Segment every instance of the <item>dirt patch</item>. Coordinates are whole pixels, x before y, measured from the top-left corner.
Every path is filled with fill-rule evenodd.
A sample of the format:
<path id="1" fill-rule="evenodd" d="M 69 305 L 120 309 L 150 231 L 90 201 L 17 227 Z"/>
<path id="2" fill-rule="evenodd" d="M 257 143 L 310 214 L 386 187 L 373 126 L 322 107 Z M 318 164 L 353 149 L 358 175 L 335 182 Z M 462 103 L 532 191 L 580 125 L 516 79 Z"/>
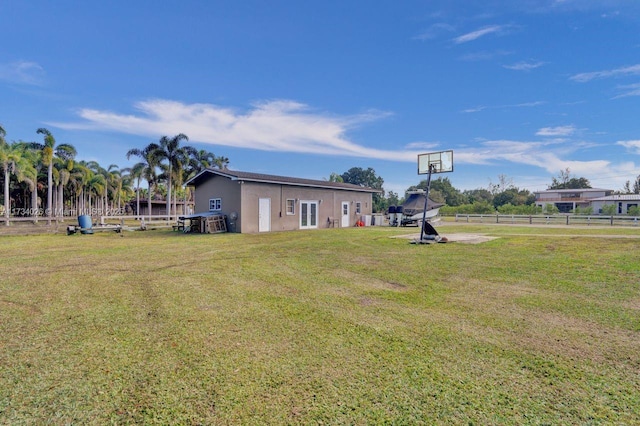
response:
<path id="1" fill-rule="evenodd" d="M 454 242 L 466 244 L 477 244 L 486 242 L 499 238 L 494 236 L 488 236 L 483 234 L 461 233 L 454 233 L 450 234 L 442 235 L 442 236 L 447 238 L 448 243 Z M 420 232 L 415 234 L 410 234 L 406 235 L 394 236 L 391 238 L 399 238 L 413 240 L 420 240 Z"/>

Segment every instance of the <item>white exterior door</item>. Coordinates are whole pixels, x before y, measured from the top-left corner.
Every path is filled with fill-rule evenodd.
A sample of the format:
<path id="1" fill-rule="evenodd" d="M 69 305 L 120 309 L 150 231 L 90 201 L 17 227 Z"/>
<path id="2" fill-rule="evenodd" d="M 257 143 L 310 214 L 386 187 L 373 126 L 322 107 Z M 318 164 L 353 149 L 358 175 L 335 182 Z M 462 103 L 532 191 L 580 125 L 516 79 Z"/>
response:
<path id="1" fill-rule="evenodd" d="M 270 198 L 259 198 L 259 227 L 258 232 L 270 232 L 270 225 L 271 221 L 270 214 Z"/>
<path id="2" fill-rule="evenodd" d="M 300 229 L 312 229 L 318 227 L 318 201 L 300 201 Z"/>
<path id="3" fill-rule="evenodd" d="M 347 202 L 342 202 L 341 223 L 341 227 L 349 227 L 350 225 L 349 210 L 349 203 Z"/>

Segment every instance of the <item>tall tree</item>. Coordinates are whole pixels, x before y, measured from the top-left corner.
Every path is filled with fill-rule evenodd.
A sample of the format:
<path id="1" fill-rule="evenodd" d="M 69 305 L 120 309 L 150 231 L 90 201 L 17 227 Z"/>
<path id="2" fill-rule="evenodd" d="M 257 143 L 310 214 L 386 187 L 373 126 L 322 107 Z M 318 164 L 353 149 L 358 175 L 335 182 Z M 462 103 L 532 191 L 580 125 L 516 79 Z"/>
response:
<path id="1" fill-rule="evenodd" d="M 141 150 L 136 148 L 130 149 L 127 153 L 127 160 L 132 156 L 137 156 L 142 160 L 143 170 L 142 174 L 147 182 L 148 184 L 148 192 L 147 196 L 148 202 L 148 210 L 149 220 L 151 220 L 152 210 L 153 187 L 156 183 L 157 177 L 156 169 L 160 161 L 158 153 L 159 151 L 159 144 L 151 143 Z"/>
<path id="2" fill-rule="evenodd" d="M 640 175 L 639 175 L 634 179 L 633 184 L 631 187 L 631 183 L 628 179 L 625 183 L 622 193 L 625 194 L 640 194 Z"/>
<path id="3" fill-rule="evenodd" d="M 19 145 L 14 143 L 8 144 L 2 138 L 4 132 L 0 132 L 0 166 L 4 173 L 4 207 L 5 225 L 9 226 L 9 220 L 11 209 L 10 186 L 10 179 L 12 174 L 16 174 L 22 158 L 22 147 Z"/>
<path id="4" fill-rule="evenodd" d="M 222 170 L 226 170 L 228 167 L 230 161 L 229 158 L 222 156 L 218 156 L 220 157 L 215 157 L 215 162 L 214 162 L 218 169 Z"/>
<path id="5" fill-rule="evenodd" d="M 42 150 L 42 164 L 47 167 L 47 203 L 46 216 L 50 219 L 53 213 L 53 206 L 52 202 L 53 194 L 53 181 L 54 153 L 63 157 L 74 156 L 76 151 L 72 145 L 66 144 L 61 144 L 56 149 L 56 140 L 50 131 L 45 128 L 37 128 L 37 134 L 42 134 L 44 137 L 44 144 Z"/>
<path id="6" fill-rule="evenodd" d="M 339 173 L 332 172 L 329 177 L 328 181 L 331 182 L 344 182 L 344 181 L 341 175 L 337 174 Z"/>
<path id="7" fill-rule="evenodd" d="M 45 128 L 39 128 L 36 133 L 44 135 L 44 144 L 42 150 L 42 157 L 41 157 L 43 165 L 48 168 L 47 177 L 47 205 L 45 213 L 49 219 L 52 215 L 52 205 L 53 183 L 53 161 L 54 149 L 56 142 L 50 131 Z"/>
<path id="8" fill-rule="evenodd" d="M 375 193 L 372 195 L 373 207 L 373 211 L 380 211 L 384 210 L 384 194 L 383 185 L 384 181 L 382 177 L 377 176 L 374 169 L 370 167 L 365 170 L 359 167 L 353 167 L 341 175 L 343 182 L 371 188 L 381 190 L 381 193 Z"/>
<path id="9" fill-rule="evenodd" d="M 463 191 L 463 194 L 467 199 L 469 203 L 484 202 L 489 203 L 493 203 L 493 195 L 488 189 L 478 188 L 479 189 L 467 190 Z"/>
<path id="10" fill-rule="evenodd" d="M 64 215 L 64 187 L 68 184 L 74 165 L 74 160 L 77 153 L 76 149 L 72 145 L 66 144 L 61 144 L 56 147 L 54 161 L 58 171 L 58 190 L 56 216 L 63 217 Z"/>
<path id="11" fill-rule="evenodd" d="M 572 175 L 569 168 L 560 171 L 558 177 L 552 177 L 552 183 L 547 189 L 579 189 L 592 188 L 589 180 L 583 177 L 577 178 Z"/>
<path id="12" fill-rule="evenodd" d="M 216 164 L 216 158 L 215 154 L 209 151 L 202 149 L 192 152 L 191 159 L 189 166 L 191 172 L 192 170 L 196 174 L 203 170 L 214 167 Z"/>
<path id="13" fill-rule="evenodd" d="M 39 168 L 42 163 L 41 159 L 42 153 L 42 148 L 40 144 L 34 143 L 21 143 L 22 149 L 22 156 L 24 160 L 22 164 L 22 168 L 21 173 L 23 182 L 27 184 L 28 188 L 31 193 L 31 200 L 30 211 L 35 223 L 38 222 L 39 209 L 38 202 L 38 174 Z"/>
<path id="14" fill-rule="evenodd" d="M 494 183 L 490 181 L 488 188 L 488 191 L 494 196 L 499 193 L 503 192 L 509 189 L 514 187 L 513 179 L 501 173 L 498 177 L 498 182 Z"/>
<path id="15" fill-rule="evenodd" d="M 135 186 L 136 200 L 136 213 L 135 211 L 136 216 L 140 216 L 140 182 L 143 177 L 145 167 L 144 163 L 139 162 L 133 165 L 129 170 L 129 174 L 130 178 L 136 182 Z"/>
<path id="16" fill-rule="evenodd" d="M 170 138 L 166 136 L 162 136 L 159 142 L 158 157 L 162 160 L 167 160 L 167 165 L 168 169 L 167 174 L 167 215 L 171 217 L 172 184 L 174 176 L 173 173 L 173 169 L 181 167 L 181 160 L 183 157 L 183 151 L 181 151 L 180 143 L 183 139 L 188 141 L 188 137 L 184 134 L 181 133 Z"/>
<path id="17" fill-rule="evenodd" d="M 514 206 L 527 205 L 532 205 L 535 201 L 535 195 L 525 189 L 520 190 L 519 188 L 515 187 L 511 187 L 495 195 L 493 199 L 493 205 L 497 208 L 506 204 L 510 204 Z"/>
<path id="18" fill-rule="evenodd" d="M 434 201 L 439 202 L 443 202 L 450 206 L 458 206 L 466 203 L 467 201 L 465 196 L 456 188 L 450 182 L 449 178 L 445 177 L 445 178 L 440 177 L 431 181 L 430 192 L 430 198 Z M 426 190 L 428 181 L 423 179 L 418 185 L 409 187 L 408 191 L 417 190 L 417 189 Z M 440 194 L 442 198 L 438 201 L 438 194 Z"/>

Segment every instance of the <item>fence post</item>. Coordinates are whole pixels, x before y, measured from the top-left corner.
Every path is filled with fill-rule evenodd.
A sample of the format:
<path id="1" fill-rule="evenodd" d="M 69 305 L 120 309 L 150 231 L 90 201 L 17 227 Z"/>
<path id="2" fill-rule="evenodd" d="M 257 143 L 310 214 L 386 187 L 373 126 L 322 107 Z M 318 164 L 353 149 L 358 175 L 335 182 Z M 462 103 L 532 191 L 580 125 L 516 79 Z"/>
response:
<path id="1" fill-rule="evenodd" d="M 569 224 L 570 219 L 569 221 L 569 215 L 567 215 L 566 218 L 566 225 L 570 225 Z"/>
<path id="2" fill-rule="evenodd" d="M 610 225 L 613 226 L 614 218 L 612 214 L 610 217 Z"/>
<path id="3" fill-rule="evenodd" d="M 496 223 L 499 223 L 499 214 L 496 214 Z"/>

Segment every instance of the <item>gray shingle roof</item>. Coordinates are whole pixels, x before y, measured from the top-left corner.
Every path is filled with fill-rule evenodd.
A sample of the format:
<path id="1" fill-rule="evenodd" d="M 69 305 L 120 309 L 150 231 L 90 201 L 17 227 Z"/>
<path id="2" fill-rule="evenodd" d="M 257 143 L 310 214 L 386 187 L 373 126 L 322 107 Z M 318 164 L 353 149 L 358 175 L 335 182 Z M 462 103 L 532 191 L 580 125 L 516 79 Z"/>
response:
<path id="1" fill-rule="evenodd" d="M 228 170 L 206 169 L 185 183 L 185 185 L 197 185 L 212 174 L 229 178 L 235 180 L 239 180 L 251 182 L 257 182 L 297 186 L 337 189 L 355 191 L 377 193 L 381 192 L 380 190 L 347 183 L 325 181 L 291 177 L 272 175 L 257 173 Z"/>
<path id="2" fill-rule="evenodd" d="M 534 194 L 539 193 L 554 192 L 563 193 L 584 192 L 612 192 L 614 191 L 610 189 L 596 188 L 578 188 L 576 189 L 551 189 L 535 191 L 533 192 Z"/>

